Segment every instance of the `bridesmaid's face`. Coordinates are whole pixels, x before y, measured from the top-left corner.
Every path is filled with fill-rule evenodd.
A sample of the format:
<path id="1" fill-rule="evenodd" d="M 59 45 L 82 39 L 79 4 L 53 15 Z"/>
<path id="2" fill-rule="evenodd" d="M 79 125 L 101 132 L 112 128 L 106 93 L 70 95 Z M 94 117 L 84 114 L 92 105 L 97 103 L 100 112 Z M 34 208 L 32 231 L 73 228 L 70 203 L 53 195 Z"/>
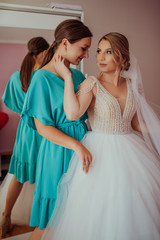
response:
<path id="1" fill-rule="evenodd" d="M 82 39 L 72 44 L 68 42 L 66 48 L 66 53 L 65 57 L 68 62 L 75 65 L 78 65 L 83 58 L 88 58 L 89 54 L 89 49 L 91 45 L 91 37 L 85 37 L 87 38 L 82 38 Z"/>
<path id="2" fill-rule="evenodd" d="M 115 62 L 113 55 L 112 49 L 109 41 L 107 40 L 102 40 L 99 44 L 97 49 L 97 53 L 96 58 L 98 67 L 101 72 L 111 73 L 116 71 L 117 65 Z"/>

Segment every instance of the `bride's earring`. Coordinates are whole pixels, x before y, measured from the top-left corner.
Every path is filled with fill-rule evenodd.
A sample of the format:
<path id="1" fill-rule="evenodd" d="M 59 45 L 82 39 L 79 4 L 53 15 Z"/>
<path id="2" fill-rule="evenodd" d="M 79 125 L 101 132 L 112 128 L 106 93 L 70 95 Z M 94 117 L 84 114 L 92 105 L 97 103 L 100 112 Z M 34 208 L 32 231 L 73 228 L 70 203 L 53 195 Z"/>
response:
<path id="1" fill-rule="evenodd" d="M 120 77 L 123 77 L 123 70 L 121 70 L 120 73 Z"/>
<path id="2" fill-rule="evenodd" d="M 114 74 L 117 75 L 118 74 L 118 70 L 117 68 Z"/>
<path id="3" fill-rule="evenodd" d="M 124 63 L 122 63 L 121 68 L 120 75 L 122 78 L 124 71 Z"/>

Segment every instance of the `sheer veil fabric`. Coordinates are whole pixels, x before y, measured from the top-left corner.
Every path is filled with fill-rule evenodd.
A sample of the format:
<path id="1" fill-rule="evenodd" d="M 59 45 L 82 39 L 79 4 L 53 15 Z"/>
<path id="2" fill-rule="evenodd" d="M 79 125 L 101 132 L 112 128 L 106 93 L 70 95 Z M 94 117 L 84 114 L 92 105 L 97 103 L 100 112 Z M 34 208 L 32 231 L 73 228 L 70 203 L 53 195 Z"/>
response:
<path id="1" fill-rule="evenodd" d="M 132 83 L 132 87 L 137 107 L 137 114 L 140 125 L 144 139 L 148 146 L 149 146 L 150 150 L 156 152 L 159 159 L 160 159 L 160 120 L 158 116 L 151 106 L 151 105 L 155 107 L 159 112 L 160 110 L 160 106 L 158 106 L 153 103 L 148 103 L 145 97 L 141 74 L 137 60 L 133 54 L 131 54 L 130 61 L 131 66 L 130 67 L 128 71 L 124 71 L 121 75 L 121 76 L 126 78 L 130 78 Z"/>

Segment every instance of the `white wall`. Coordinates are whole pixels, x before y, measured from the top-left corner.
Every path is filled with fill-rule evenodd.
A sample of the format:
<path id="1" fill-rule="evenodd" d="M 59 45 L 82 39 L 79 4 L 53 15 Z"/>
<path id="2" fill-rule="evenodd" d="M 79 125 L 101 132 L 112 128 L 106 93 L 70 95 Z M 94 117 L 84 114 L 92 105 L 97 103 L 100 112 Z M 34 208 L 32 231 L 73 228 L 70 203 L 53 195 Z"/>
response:
<path id="1" fill-rule="evenodd" d="M 147 98 L 155 103 L 160 104 L 160 93 L 159 95 L 160 87 L 159 70 L 160 46 L 159 48 L 160 40 L 160 0 L 57 0 L 54 2 L 72 4 L 77 4 L 82 6 L 84 11 L 84 21 L 86 25 L 90 28 L 94 35 L 90 51 L 90 55 L 89 59 L 84 61 L 85 64 L 84 71 L 90 75 L 97 75 L 98 73 L 95 60 L 95 56 L 98 39 L 103 35 L 111 31 L 116 31 L 121 33 L 128 37 L 130 44 L 131 49 L 137 58 L 139 62 L 141 69 L 145 91 Z M 52 2 L 48 0 L 1 0 L 0 2 L 19 4 L 26 5 L 30 5 L 42 7 L 46 7 L 46 4 Z"/>

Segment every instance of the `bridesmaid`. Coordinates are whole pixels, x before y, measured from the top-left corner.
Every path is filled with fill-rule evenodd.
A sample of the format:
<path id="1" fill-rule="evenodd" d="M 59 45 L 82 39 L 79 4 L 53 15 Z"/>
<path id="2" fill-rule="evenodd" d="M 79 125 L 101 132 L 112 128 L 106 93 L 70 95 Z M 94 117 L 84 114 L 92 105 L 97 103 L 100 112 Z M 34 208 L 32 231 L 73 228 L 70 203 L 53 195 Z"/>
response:
<path id="1" fill-rule="evenodd" d="M 36 183 L 32 209 L 30 225 L 39 227 L 33 233 L 30 239 L 40 239 L 44 229 L 46 226 L 52 214 L 55 204 L 57 196 L 57 185 L 62 175 L 67 171 L 69 162 L 73 153 L 73 149 L 80 157 L 82 154 L 82 149 L 85 153 L 84 156 L 91 155 L 88 151 L 80 142 L 87 130 L 88 130 L 85 121 L 88 118 L 86 112 L 82 117 L 75 121 L 69 121 L 66 117 L 63 107 L 64 81 L 59 76 L 55 70 L 53 62 L 56 55 L 62 55 L 65 59 L 65 64 L 71 71 L 74 83 L 74 87 L 75 93 L 78 89 L 78 87 L 85 78 L 83 74 L 77 69 L 70 68 L 70 64 L 78 65 L 82 59 L 88 57 L 88 50 L 91 44 L 91 40 L 92 34 L 88 28 L 81 21 L 69 19 L 64 21 L 58 25 L 55 31 L 55 40 L 48 50 L 41 69 L 35 74 L 27 94 L 22 115 L 22 119 L 30 126 L 37 130 L 43 137 L 38 157 L 38 161 L 36 175 Z"/>
<path id="2" fill-rule="evenodd" d="M 28 180 L 31 185 L 35 182 L 35 173 L 37 157 L 38 152 L 42 137 L 35 131 L 31 128 L 26 125 L 21 118 L 18 128 L 12 156 L 9 169 L 9 173 L 13 174 L 13 176 L 8 189 L 5 207 L 2 217 L 1 222 L 2 233 L 2 237 L 4 237 L 8 231 L 12 230 L 11 221 L 11 212 L 18 197 L 22 189 L 24 183 Z M 46 52 L 49 46 L 48 42 L 42 37 L 35 37 L 30 39 L 27 45 L 28 48 L 28 52 L 24 58 L 21 66 L 20 70 L 13 73 L 8 82 L 4 93 L 2 99 L 5 105 L 11 110 L 21 115 L 21 113 L 23 106 L 26 93 L 34 75 L 36 71 L 40 66 L 42 62 Z M 2 193 L 1 195 L 1 202 L 2 200 Z M 4 195 L 4 190 L 3 191 L 3 197 Z"/>

